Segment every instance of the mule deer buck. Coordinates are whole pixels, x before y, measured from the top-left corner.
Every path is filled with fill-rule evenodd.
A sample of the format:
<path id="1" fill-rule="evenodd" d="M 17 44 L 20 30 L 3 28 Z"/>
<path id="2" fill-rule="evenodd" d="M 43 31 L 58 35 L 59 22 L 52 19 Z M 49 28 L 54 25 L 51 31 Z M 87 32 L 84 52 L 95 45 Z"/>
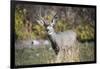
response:
<path id="1" fill-rule="evenodd" d="M 75 54 L 76 50 L 74 49 L 73 51 L 72 47 L 75 46 L 75 42 L 77 41 L 76 38 L 77 37 L 76 33 L 72 30 L 70 30 L 63 32 L 56 33 L 54 29 L 54 25 L 56 24 L 57 19 L 57 15 L 55 15 L 57 14 L 53 15 L 52 20 L 49 22 L 41 16 L 39 16 L 39 20 L 37 20 L 38 23 L 44 26 L 47 33 L 47 35 L 51 43 L 51 45 L 56 55 L 56 61 L 54 62 L 58 62 L 56 63 L 64 61 L 69 62 L 74 61 L 73 57 L 74 58 L 73 56 L 76 55 L 77 57 L 78 53 L 77 55 Z M 67 58 L 64 57 L 68 56 L 67 57 Z M 62 59 L 65 58 L 64 60 Z"/>

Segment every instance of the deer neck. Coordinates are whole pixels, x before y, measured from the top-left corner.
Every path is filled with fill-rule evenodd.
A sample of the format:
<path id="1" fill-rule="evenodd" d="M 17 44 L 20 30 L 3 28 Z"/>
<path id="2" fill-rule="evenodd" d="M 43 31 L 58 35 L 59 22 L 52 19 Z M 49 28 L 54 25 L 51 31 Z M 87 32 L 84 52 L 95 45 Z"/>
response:
<path id="1" fill-rule="evenodd" d="M 48 31 L 48 36 L 52 39 L 50 40 L 55 41 L 56 36 L 56 32 L 54 30 L 52 31 Z"/>
<path id="2" fill-rule="evenodd" d="M 56 33 L 53 31 L 48 33 L 48 37 L 51 43 L 51 45 L 54 50 L 56 55 L 57 55 L 59 51 L 59 47 L 57 46 L 56 39 Z"/>
<path id="3" fill-rule="evenodd" d="M 50 32 L 52 31 L 48 31 L 48 35 L 53 36 L 57 35 L 56 34 L 54 31 Z"/>
<path id="4" fill-rule="evenodd" d="M 56 33 L 52 33 L 54 34 L 49 34 L 48 37 L 51 43 L 51 45 L 53 49 L 54 50 L 56 55 L 57 55 L 59 51 L 59 47 L 58 47 L 56 42 L 55 39 Z"/>

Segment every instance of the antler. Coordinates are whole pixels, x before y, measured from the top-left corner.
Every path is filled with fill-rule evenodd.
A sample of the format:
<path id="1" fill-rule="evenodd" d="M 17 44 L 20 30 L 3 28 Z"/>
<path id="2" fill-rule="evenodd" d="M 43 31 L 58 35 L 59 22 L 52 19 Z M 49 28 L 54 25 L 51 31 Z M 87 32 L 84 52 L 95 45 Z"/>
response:
<path id="1" fill-rule="evenodd" d="M 52 27 L 54 25 L 55 25 L 57 17 L 57 12 L 52 12 L 53 16 L 51 22 Z"/>
<path id="2" fill-rule="evenodd" d="M 38 23 L 46 26 L 50 24 L 52 26 L 54 26 L 56 22 L 56 20 L 57 16 L 56 18 L 57 12 L 53 11 L 51 13 L 52 16 L 51 23 L 47 20 L 42 17 L 41 14 L 41 7 L 38 15 L 37 15 L 39 18 L 39 20 L 37 20 Z"/>
<path id="3" fill-rule="evenodd" d="M 37 20 L 38 23 L 46 26 L 49 25 L 48 19 L 47 21 L 46 19 L 41 16 L 41 6 L 38 13 L 40 14 L 38 14 L 39 20 Z M 47 15 L 43 16 L 45 17 Z"/>
<path id="4" fill-rule="evenodd" d="M 39 20 L 35 20 L 41 25 L 41 24 L 44 25 L 45 24 L 45 20 L 44 19 L 41 15 L 41 6 L 37 15 L 38 19 Z"/>

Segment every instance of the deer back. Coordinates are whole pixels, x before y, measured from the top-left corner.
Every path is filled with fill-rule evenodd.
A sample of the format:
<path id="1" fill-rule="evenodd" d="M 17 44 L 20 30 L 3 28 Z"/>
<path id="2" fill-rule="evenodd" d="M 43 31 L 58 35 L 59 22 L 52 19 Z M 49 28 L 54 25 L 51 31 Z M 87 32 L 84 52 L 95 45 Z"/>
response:
<path id="1" fill-rule="evenodd" d="M 74 42 L 75 44 L 76 38 L 77 37 L 75 32 L 73 30 L 69 30 L 65 32 L 56 33 L 56 34 L 53 38 L 56 42 L 60 49 L 60 47 L 68 47 L 73 46 Z"/>

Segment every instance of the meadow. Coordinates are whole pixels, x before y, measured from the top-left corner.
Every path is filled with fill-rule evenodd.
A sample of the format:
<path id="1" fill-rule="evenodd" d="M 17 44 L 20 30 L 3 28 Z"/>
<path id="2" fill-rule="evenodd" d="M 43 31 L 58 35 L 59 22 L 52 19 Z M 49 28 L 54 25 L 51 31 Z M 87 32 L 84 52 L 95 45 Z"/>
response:
<path id="1" fill-rule="evenodd" d="M 53 50 L 50 45 L 49 46 L 45 46 L 35 47 L 34 46 L 31 48 L 16 49 L 15 50 L 15 64 L 18 65 L 27 65 L 42 64 L 48 64 L 55 63 L 56 56 Z M 78 53 L 79 57 L 77 58 L 77 57 L 73 59 L 78 59 L 80 60 L 78 62 L 93 61 L 94 61 L 94 56 L 95 58 L 94 51 L 94 47 L 95 47 L 93 42 L 87 42 L 83 43 L 79 43 L 79 46 L 76 47 L 79 48 L 79 55 Z M 62 63 L 69 63 L 67 61 L 65 62 L 62 61 Z M 71 58 L 66 58 L 67 60 L 71 60 Z M 76 54 L 72 55 L 74 56 L 78 55 Z M 65 55 L 68 56 L 70 55 Z"/>

